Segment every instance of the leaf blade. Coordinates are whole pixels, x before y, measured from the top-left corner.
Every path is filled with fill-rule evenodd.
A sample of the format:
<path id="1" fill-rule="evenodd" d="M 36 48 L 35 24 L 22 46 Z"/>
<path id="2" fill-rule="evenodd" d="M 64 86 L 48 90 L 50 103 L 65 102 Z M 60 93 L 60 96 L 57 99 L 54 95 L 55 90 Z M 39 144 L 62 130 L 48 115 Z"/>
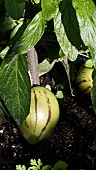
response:
<path id="1" fill-rule="evenodd" d="M 58 41 L 61 48 L 63 52 L 69 59 L 73 61 L 77 58 L 78 52 L 79 51 L 75 48 L 76 47 L 72 45 L 68 39 L 66 33 L 64 29 L 64 26 L 63 26 L 61 18 L 61 14 L 57 8 L 56 14 L 54 18 L 54 30 Z"/>
<path id="2" fill-rule="evenodd" d="M 1 65 L 1 69 L 0 80 L 1 84 L 0 85 L 0 90 L 1 96 L 5 103 L 10 113 L 13 118 L 17 123 L 18 125 L 21 124 L 24 119 L 25 119 L 29 112 L 30 94 L 30 89 L 31 89 L 30 85 L 29 76 L 28 78 L 26 67 L 25 67 L 23 59 L 21 55 L 15 55 L 13 58 L 13 55 L 9 55 L 11 56 L 7 56 L 7 57 L 3 62 Z"/>
<path id="3" fill-rule="evenodd" d="M 81 0 L 83 1 L 79 0 L 80 1 L 73 0 L 73 5 L 76 11 L 76 13 L 79 24 L 80 29 L 81 37 L 83 41 L 88 48 L 91 54 L 91 58 L 96 61 L 96 7 L 92 0 Z"/>
<path id="4" fill-rule="evenodd" d="M 43 75 L 51 70 L 56 62 L 56 60 L 55 60 L 51 63 L 46 59 L 44 60 L 40 63 L 39 64 L 38 68 L 39 70 L 39 76 Z"/>
<path id="5" fill-rule="evenodd" d="M 20 16 L 21 18 L 25 7 L 25 0 L 19 0 L 21 1 L 15 0 L 5 0 L 5 8 L 10 17 L 11 17 L 16 20 L 20 18 Z"/>
<path id="6" fill-rule="evenodd" d="M 14 20 L 10 17 L 6 15 L 2 17 L 3 19 L 4 20 L 0 20 L 0 33 L 1 33 L 14 28 L 15 25 L 16 27 L 16 24 Z"/>
<path id="7" fill-rule="evenodd" d="M 45 28 L 45 21 L 42 15 L 42 12 L 37 13 L 36 15 L 30 23 L 29 23 L 20 39 L 17 41 L 13 47 L 12 52 L 16 54 L 18 53 L 22 53 L 23 54 L 27 52 L 33 47 L 35 46 L 35 45 L 39 40 L 42 36 L 44 32 Z"/>
<path id="8" fill-rule="evenodd" d="M 66 33 L 67 37 L 71 44 L 77 48 L 79 50 L 80 50 L 85 47 L 80 35 L 79 24 L 77 19 L 76 12 L 72 5 L 72 0 L 63 0 L 60 4 L 61 19 L 64 27 L 64 29 Z"/>
<path id="9" fill-rule="evenodd" d="M 41 0 L 41 4 L 43 15 L 46 21 L 48 21 L 52 19 L 53 18 L 59 3 L 61 0 L 56 1 L 58 0 L 48 0 L 44 1 L 46 0 Z M 46 6 L 45 4 L 46 2 Z"/>

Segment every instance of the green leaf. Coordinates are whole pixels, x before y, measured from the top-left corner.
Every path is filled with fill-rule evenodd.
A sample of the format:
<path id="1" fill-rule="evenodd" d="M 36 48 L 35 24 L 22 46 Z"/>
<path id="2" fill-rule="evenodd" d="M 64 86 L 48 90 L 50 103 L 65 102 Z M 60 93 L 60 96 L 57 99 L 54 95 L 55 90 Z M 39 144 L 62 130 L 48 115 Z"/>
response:
<path id="1" fill-rule="evenodd" d="M 24 121 L 29 112 L 30 102 L 30 98 L 31 90 L 29 77 L 27 71 L 28 71 L 25 63 L 26 58 L 24 56 L 20 55 L 14 55 L 16 56 L 10 55 L 5 58 L 1 65 L 0 74 L 0 92 L 1 96 L 11 115 L 17 123 L 19 125 Z"/>
<path id="2" fill-rule="evenodd" d="M 35 3 L 38 4 L 40 3 L 40 0 L 34 0 Z"/>
<path id="3" fill-rule="evenodd" d="M 68 39 L 63 25 L 62 23 L 61 14 L 57 8 L 56 14 L 54 18 L 54 30 L 56 34 L 57 39 L 62 50 L 67 57 L 72 61 L 73 61 L 77 58 L 78 52 L 78 51 L 75 46 L 72 45 Z"/>
<path id="4" fill-rule="evenodd" d="M 57 97 L 55 98 L 62 99 L 64 97 L 63 92 L 60 90 L 58 90 L 55 96 Z"/>
<path id="5" fill-rule="evenodd" d="M 22 17 L 25 7 L 25 0 L 5 0 L 5 8 L 9 16 L 16 20 L 20 18 L 21 17 Z"/>
<path id="6" fill-rule="evenodd" d="M 41 0 L 41 4 L 43 15 L 46 21 L 47 21 L 51 20 L 54 16 L 54 15 L 56 12 L 57 6 L 58 8 L 58 2 L 59 4 L 60 0 L 56 1 L 58 0 Z"/>
<path id="7" fill-rule="evenodd" d="M 42 165 L 41 159 L 38 159 L 38 161 L 34 160 L 36 159 L 31 159 L 30 162 L 31 168 L 30 166 L 28 170 L 32 170 L 30 169 L 36 170 L 40 170 Z"/>
<path id="8" fill-rule="evenodd" d="M 62 170 L 66 170 L 68 165 L 67 166 L 66 162 L 60 161 L 58 161 L 51 170 L 60 170 L 58 169 Z"/>
<path id="9" fill-rule="evenodd" d="M 11 29 L 15 26 L 16 26 L 16 24 L 15 20 L 14 20 L 10 17 L 6 15 L 2 14 L 3 15 L 0 19 L 0 33 L 4 32 Z M 1 15 L 1 14 L 0 13 L 0 15 Z"/>
<path id="10" fill-rule="evenodd" d="M 51 70 L 56 62 L 56 60 L 55 60 L 51 63 L 46 59 L 41 62 L 43 63 L 39 63 L 39 76 L 43 75 Z"/>
<path id="11" fill-rule="evenodd" d="M 16 165 L 16 170 L 26 170 L 26 169 L 25 165 L 20 166 L 22 165 Z"/>
<path id="12" fill-rule="evenodd" d="M 23 54 L 27 52 L 34 46 L 35 46 L 35 44 L 39 41 L 43 34 L 45 29 L 45 21 L 43 17 L 42 16 L 42 12 L 39 12 L 28 25 L 20 39 L 19 39 L 13 47 L 13 48 L 12 52 L 16 54 L 17 53 L 21 53 Z"/>
<path id="13" fill-rule="evenodd" d="M 9 49 L 9 46 L 7 46 L 0 54 L 0 56 L 3 60 L 4 58 L 7 53 Z"/>
<path id="14" fill-rule="evenodd" d="M 77 48 L 79 50 L 81 50 L 84 46 L 84 44 L 80 36 L 79 24 L 78 23 L 77 19 L 76 12 L 72 5 L 72 0 L 63 0 L 60 4 L 61 19 L 66 33 L 67 37 L 71 44 Z"/>
<path id="15" fill-rule="evenodd" d="M 88 48 L 91 54 L 91 58 L 95 61 L 96 61 L 96 7 L 92 0 L 74 0 L 72 1 L 74 8 L 75 8 L 77 17 L 79 24 L 80 29 L 81 37 L 83 41 Z"/>
<path id="16" fill-rule="evenodd" d="M 23 25 L 23 21 L 22 21 L 16 25 L 10 35 L 10 39 L 12 39 L 18 31 L 21 26 Z"/>
<path id="17" fill-rule="evenodd" d="M 96 70 L 95 68 L 92 75 L 93 81 L 93 86 L 91 94 L 92 103 L 95 114 L 96 114 Z"/>
<path id="18" fill-rule="evenodd" d="M 46 165 L 42 167 L 42 170 L 50 170 L 51 168 L 51 166 L 47 165 Z"/>
<path id="19" fill-rule="evenodd" d="M 11 34 L 10 35 L 10 40 L 9 44 L 12 45 L 14 45 L 20 38 L 24 32 L 28 24 L 29 23 L 24 22 L 23 23 L 19 23 L 16 27 L 15 26 Z"/>

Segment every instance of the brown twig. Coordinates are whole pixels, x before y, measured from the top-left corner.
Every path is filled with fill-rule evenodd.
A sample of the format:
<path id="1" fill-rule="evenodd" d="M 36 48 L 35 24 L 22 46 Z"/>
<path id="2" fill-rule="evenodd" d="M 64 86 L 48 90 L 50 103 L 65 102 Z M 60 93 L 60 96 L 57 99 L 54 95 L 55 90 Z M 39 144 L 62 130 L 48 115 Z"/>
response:
<path id="1" fill-rule="evenodd" d="M 69 74 L 70 70 L 69 72 L 68 58 L 67 56 L 64 56 L 63 63 L 64 61 L 64 65 L 68 79 L 69 83 L 70 91 L 71 91 L 71 95 L 74 96 L 72 87 L 71 86 L 70 73 Z"/>
<path id="2" fill-rule="evenodd" d="M 28 53 L 27 51 L 27 54 L 29 67 L 29 71 L 30 71 L 33 84 L 34 85 L 40 85 L 39 78 L 38 65 L 38 58 L 37 53 L 34 47 L 32 48 L 31 49 Z"/>

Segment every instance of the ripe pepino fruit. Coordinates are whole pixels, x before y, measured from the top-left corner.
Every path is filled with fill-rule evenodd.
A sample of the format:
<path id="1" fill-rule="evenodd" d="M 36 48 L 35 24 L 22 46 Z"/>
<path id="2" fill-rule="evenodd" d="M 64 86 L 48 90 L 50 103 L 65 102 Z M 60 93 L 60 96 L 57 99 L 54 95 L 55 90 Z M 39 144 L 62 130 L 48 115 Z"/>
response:
<path id="1" fill-rule="evenodd" d="M 83 67 L 82 65 L 78 72 L 76 78 L 76 82 L 80 91 L 82 91 L 84 94 L 89 95 L 90 95 L 92 87 L 93 87 L 93 83 L 92 76 L 93 68 L 86 67 L 84 64 Z"/>
<path id="2" fill-rule="evenodd" d="M 19 127 L 20 130 L 22 134 L 29 144 L 35 144 L 39 142 L 51 134 L 55 127 L 58 121 L 59 117 L 59 106 L 58 102 L 56 98 L 52 92 L 46 88 L 45 87 L 37 86 L 38 87 L 33 87 L 31 91 L 31 97 L 30 112 L 26 119 Z"/>

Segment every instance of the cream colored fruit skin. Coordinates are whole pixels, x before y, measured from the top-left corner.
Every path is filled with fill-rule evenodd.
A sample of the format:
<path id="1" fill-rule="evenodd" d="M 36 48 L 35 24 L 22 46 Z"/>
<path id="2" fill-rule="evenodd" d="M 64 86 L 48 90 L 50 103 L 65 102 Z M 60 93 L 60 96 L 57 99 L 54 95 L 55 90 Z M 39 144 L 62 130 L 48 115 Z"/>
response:
<path id="1" fill-rule="evenodd" d="M 39 86 L 32 88 L 31 93 L 31 97 L 30 112 L 25 121 L 19 127 L 20 130 L 22 134 L 27 141 L 27 142 L 31 144 L 35 144 L 42 140 L 51 134 L 55 127 L 58 121 L 59 117 L 60 109 L 59 111 L 59 106 L 58 102 L 56 98 L 52 92 L 46 88 Z M 37 117 L 35 111 L 36 103 L 37 103 Z M 49 119 L 48 117 L 49 115 Z M 36 101 L 37 99 L 37 102 Z"/>
<path id="2" fill-rule="evenodd" d="M 81 91 L 85 94 L 88 95 L 90 95 L 92 87 L 93 87 L 93 83 L 92 76 L 93 68 L 88 68 L 84 66 L 82 66 L 78 72 L 76 79 L 76 84 L 77 82 L 78 87 L 80 90 Z M 89 88 L 86 90 L 84 90 L 88 87 L 91 87 Z M 86 82 L 83 82 L 84 81 L 82 80 L 86 80 Z M 82 82 L 81 84 L 78 83 Z"/>

